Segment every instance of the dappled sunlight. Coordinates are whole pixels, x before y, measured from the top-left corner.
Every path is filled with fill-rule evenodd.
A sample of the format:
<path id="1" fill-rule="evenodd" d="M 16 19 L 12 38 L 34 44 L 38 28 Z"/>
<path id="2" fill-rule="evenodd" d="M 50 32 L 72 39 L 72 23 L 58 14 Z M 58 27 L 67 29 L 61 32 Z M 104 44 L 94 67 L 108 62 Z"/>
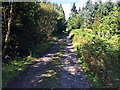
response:
<path id="1" fill-rule="evenodd" d="M 71 49 L 68 48 L 70 52 L 74 52 L 74 49 L 70 48 Z"/>
<path id="2" fill-rule="evenodd" d="M 43 57 L 43 61 L 46 62 L 47 62 L 52 58 L 48 57 Z"/>
<path id="3" fill-rule="evenodd" d="M 36 78 L 41 78 L 42 75 L 37 75 Z"/>
<path id="4" fill-rule="evenodd" d="M 75 75 L 77 72 L 75 66 L 69 66 L 67 69 L 67 71 L 73 75 Z"/>
<path id="5" fill-rule="evenodd" d="M 40 83 L 44 80 L 39 80 L 38 83 Z"/>
<path id="6" fill-rule="evenodd" d="M 35 81 L 36 80 L 31 80 L 31 83 L 34 83 Z"/>
<path id="7" fill-rule="evenodd" d="M 43 63 L 40 59 L 40 61 L 34 62 L 31 64 L 32 69 L 33 68 L 38 67 Z"/>
<path id="8" fill-rule="evenodd" d="M 48 56 L 47 57 L 55 55 L 51 53 L 50 53 L 46 55 Z"/>
<path id="9" fill-rule="evenodd" d="M 19 71 L 21 71 L 23 67 L 22 68 L 22 63 L 29 64 L 29 66 L 19 77 L 12 81 L 13 82 L 9 84 L 8 87 L 14 87 L 14 82 L 16 82 L 15 87 L 17 86 L 17 88 L 23 87 L 28 88 L 35 87 L 33 88 L 39 87 L 46 86 L 45 82 L 46 83 L 48 83 L 48 84 L 47 88 L 51 84 L 55 85 L 54 84 L 55 80 L 58 80 L 58 76 L 57 78 L 58 72 L 61 70 L 56 70 L 57 67 L 57 69 L 62 66 L 59 63 L 59 56 L 63 55 L 59 52 L 59 53 L 57 52 L 59 48 L 59 43 L 60 45 L 63 39 L 61 39 L 57 41 L 56 44 L 49 48 L 44 52 L 44 55 L 35 60 L 30 63 L 25 63 L 24 61 L 19 64 L 18 72 Z M 29 57 L 27 58 L 31 60 L 31 58 Z M 49 83 L 48 82 L 49 81 L 54 83 Z M 15 64 L 16 65 L 17 65 L 16 61 Z M 15 67 L 10 67 L 13 68 Z M 9 70 L 11 70 L 10 68 Z"/>
<path id="10" fill-rule="evenodd" d="M 46 77 L 51 77 L 53 75 L 51 74 L 44 74 L 41 76 Z"/>
<path id="11" fill-rule="evenodd" d="M 53 70 L 47 70 L 46 73 L 41 75 L 43 77 L 51 77 L 56 74 L 58 74 Z"/>
<path id="12" fill-rule="evenodd" d="M 76 55 L 72 46 L 71 42 L 68 37 L 67 35 L 67 41 L 66 45 L 67 43 L 65 50 L 65 54 L 63 56 L 64 60 L 63 58 L 62 64 L 63 65 L 61 65 L 63 69 L 61 73 L 61 77 L 60 80 L 61 84 L 60 88 L 89 88 L 89 85 L 85 75 L 84 76 L 84 72 L 83 70 L 78 62 Z"/>

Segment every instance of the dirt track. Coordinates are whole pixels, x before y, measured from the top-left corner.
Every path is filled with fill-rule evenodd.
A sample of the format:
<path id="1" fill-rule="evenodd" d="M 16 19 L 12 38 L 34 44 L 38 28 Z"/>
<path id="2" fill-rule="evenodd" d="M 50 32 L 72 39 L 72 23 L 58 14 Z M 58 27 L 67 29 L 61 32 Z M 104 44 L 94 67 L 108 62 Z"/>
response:
<path id="1" fill-rule="evenodd" d="M 13 80 L 5 87 L 8 88 L 40 88 L 38 87 L 39 85 L 37 84 L 40 84 L 43 78 L 42 75 L 45 71 L 46 70 L 48 65 L 49 65 L 49 62 L 51 62 L 54 55 L 55 55 L 59 48 L 60 43 L 61 43 L 63 39 L 64 38 L 60 39 L 54 44 L 49 48 L 46 51 L 40 58 L 32 62 L 31 66 L 30 64 L 29 66 L 26 70 Z M 71 42 L 69 39 L 68 35 L 67 37 L 65 49 L 65 52 L 63 56 L 62 62 L 62 66 L 59 81 L 58 79 L 59 87 L 56 88 L 88 88 L 90 87 L 87 80 L 81 67 L 80 66 L 79 62 L 78 61 L 74 50 Z"/>
<path id="2" fill-rule="evenodd" d="M 47 68 L 47 66 L 52 59 L 54 55 L 58 51 L 60 43 L 61 43 L 64 37 L 61 39 L 60 39 L 49 48 L 48 48 L 44 54 L 38 59 L 32 62 L 30 66 L 22 73 L 8 84 L 6 87 L 7 88 L 38 88 L 40 87 L 36 87 L 39 82 L 40 84 L 40 82 L 43 78 L 42 79 L 42 74 L 44 73 Z"/>

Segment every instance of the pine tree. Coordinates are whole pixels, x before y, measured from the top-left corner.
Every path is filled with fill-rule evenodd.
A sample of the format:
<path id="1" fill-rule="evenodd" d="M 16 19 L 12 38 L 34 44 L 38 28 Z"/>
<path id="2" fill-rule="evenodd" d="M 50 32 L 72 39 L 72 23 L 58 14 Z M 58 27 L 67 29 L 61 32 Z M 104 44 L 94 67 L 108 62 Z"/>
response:
<path id="1" fill-rule="evenodd" d="M 85 13 L 86 11 L 85 17 L 86 15 L 85 21 L 86 25 L 85 23 L 86 28 L 92 28 L 92 24 L 94 21 L 94 15 L 95 17 L 93 5 L 91 0 L 88 0 L 85 7 Z"/>
<path id="2" fill-rule="evenodd" d="M 81 25 L 80 24 L 80 18 L 79 14 L 76 9 L 75 3 L 74 2 L 72 9 L 71 10 L 71 14 L 68 20 L 67 27 L 68 25 L 69 30 L 75 29 L 79 29 Z"/>
<path id="3" fill-rule="evenodd" d="M 62 4 L 60 4 L 60 6 L 58 8 L 58 12 L 57 25 L 57 30 L 56 30 L 52 33 L 55 34 L 62 33 L 62 31 L 65 31 L 66 27 L 66 23 L 64 9 L 63 11 Z"/>
<path id="4" fill-rule="evenodd" d="M 100 0 L 98 10 L 96 12 L 95 21 L 94 19 L 93 27 L 92 28 L 95 34 L 99 34 L 97 35 L 100 36 L 101 26 L 100 21 L 103 16 L 103 6 Z"/>
<path id="5" fill-rule="evenodd" d="M 104 9 L 103 13 L 105 16 L 109 15 L 109 11 L 110 13 L 113 9 L 114 5 L 111 1 L 112 0 L 109 0 L 109 1 L 103 4 L 104 5 Z"/>
<path id="6" fill-rule="evenodd" d="M 120 32 L 120 0 L 118 3 L 118 17 L 119 29 L 119 34 Z"/>
<path id="7" fill-rule="evenodd" d="M 71 10 L 71 15 L 75 14 L 79 14 L 78 13 L 74 2 Z"/>

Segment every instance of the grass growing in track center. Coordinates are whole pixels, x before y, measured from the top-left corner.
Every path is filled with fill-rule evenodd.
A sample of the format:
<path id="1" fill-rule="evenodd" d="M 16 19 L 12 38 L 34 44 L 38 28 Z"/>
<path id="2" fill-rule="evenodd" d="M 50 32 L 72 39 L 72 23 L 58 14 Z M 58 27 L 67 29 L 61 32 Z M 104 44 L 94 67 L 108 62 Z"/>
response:
<path id="1" fill-rule="evenodd" d="M 62 57 L 64 53 L 65 43 L 66 43 L 66 39 L 65 37 L 60 45 L 58 52 L 54 55 L 52 60 L 49 64 L 46 71 L 45 72 L 42 76 L 43 76 L 43 79 L 41 83 L 40 84 L 39 82 L 37 87 L 39 87 L 39 86 L 43 88 L 45 87 L 46 88 L 51 88 L 52 89 L 57 87 L 58 86 L 59 86 L 58 80 L 59 80 L 61 68 Z"/>

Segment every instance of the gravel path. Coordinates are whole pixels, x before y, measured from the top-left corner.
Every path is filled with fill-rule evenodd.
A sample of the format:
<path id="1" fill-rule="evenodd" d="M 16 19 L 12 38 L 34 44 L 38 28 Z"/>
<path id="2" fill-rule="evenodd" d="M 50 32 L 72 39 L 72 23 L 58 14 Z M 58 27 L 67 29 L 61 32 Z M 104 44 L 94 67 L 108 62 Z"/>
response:
<path id="1" fill-rule="evenodd" d="M 42 75 L 45 71 L 46 70 L 49 63 L 49 61 L 50 63 L 53 57 L 56 53 L 58 50 L 59 46 L 63 39 L 59 39 L 56 43 L 54 43 L 51 47 L 47 49 L 45 53 L 38 59 L 32 62 L 30 66 L 22 73 L 8 84 L 6 87 L 7 88 L 40 88 L 36 86 L 38 85 L 37 84 L 41 83 L 42 79 L 43 79 Z"/>
<path id="2" fill-rule="evenodd" d="M 71 42 L 69 39 L 69 36 L 67 36 L 66 46 L 65 49 L 65 53 L 63 57 L 64 59 L 62 63 L 63 66 L 62 67 L 61 76 L 59 81 L 60 83 L 60 87 L 58 88 L 90 88 L 90 87 L 86 78 L 85 77 L 84 73 L 81 67 L 80 66 L 79 62 L 78 61 L 74 50 Z"/>

